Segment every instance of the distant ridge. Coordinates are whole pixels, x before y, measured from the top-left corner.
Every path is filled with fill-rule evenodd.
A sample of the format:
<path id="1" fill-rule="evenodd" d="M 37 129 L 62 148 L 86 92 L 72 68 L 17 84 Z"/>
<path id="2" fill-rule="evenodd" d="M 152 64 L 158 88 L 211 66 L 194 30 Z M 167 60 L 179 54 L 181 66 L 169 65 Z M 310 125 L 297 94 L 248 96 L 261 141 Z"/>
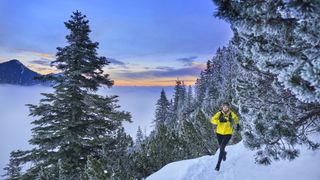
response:
<path id="1" fill-rule="evenodd" d="M 33 79 L 42 75 L 38 73 L 31 70 L 24 65 L 18 60 L 14 59 L 9 61 L 1 63 L 0 64 L 0 84 L 10 84 L 28 86 L 39 84 L 43 84 L 43 82 Z"/>

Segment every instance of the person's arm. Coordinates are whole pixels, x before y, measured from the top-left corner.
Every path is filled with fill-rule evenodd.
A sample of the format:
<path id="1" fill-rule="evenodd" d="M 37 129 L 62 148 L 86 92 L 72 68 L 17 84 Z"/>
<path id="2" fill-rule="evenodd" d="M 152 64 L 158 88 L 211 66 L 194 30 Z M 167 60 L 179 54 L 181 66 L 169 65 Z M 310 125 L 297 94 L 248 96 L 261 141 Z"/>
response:
<path id="1" fill-rule="evenodd" d="M 231 114 L 232 118 L 234 121 L 236 125 L 236 130 L 239 131 L 241 130 L 241 128 L 239 124 L 239 119 L 237 115 L 232 111 Z"/>
<path id="2" fill-rule="evenodd" d="M 215 125 L 217 125 L 219 123 L 219 119 L 220 115 L 221 112 L 217 112 L 211 119 L 211 123 Z"/>
<path id="3" fill-rule="evenodd" d="M 231 113 L 232 117 L 232 118 L 237 126 L 239 123 L 239 119 L 237 115 L 232 111 Z"/>

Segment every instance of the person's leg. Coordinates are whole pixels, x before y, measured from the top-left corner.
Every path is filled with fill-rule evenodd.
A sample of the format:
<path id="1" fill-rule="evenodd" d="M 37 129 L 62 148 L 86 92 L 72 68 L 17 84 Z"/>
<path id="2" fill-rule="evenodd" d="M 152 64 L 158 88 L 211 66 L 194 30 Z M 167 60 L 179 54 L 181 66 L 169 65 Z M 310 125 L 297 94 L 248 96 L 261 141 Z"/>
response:
<path id="1" fill-rule="evenodd" d="M 217 133 L 216 134 L 217 138 L 219 147 L 221 146 L 223 138 L 223 135 L 221 135 Z"/>
<path id="2" fill-rule="evenodd" d="M 223 161 L 226 161 L 226 157 L 227 153 L 225 149 L 227 145 L 230 140 L 232 135 L 225 135 L 223 143 L 223 147 L 222 145 L 223 149 L 223 153 L 224 152 L 223 156 L 222 160 L 223 158 Z"/>
<path id="3" fill-rule="evenodd" d="M 220 137 L 219 148 L 220 150 L 218 160 L 216 167 L 216 170 L 219 171 L 221 162 L 222 160 L 225 156 L 225 147 L 228 143 L 231 138 L 231 135 L 223 135 L 217 134 L 218 140 L 218 142 Z"/>
<path id="4" fill-rule="evenodd" d="M 217 134 L 217 137 L 219 145 L 219 153 L 218 160 L 215 170 L 219 171 L 221 162 L 222 158 L 223 160 L 224 152 L 224 147 L 225 135 Z"/>

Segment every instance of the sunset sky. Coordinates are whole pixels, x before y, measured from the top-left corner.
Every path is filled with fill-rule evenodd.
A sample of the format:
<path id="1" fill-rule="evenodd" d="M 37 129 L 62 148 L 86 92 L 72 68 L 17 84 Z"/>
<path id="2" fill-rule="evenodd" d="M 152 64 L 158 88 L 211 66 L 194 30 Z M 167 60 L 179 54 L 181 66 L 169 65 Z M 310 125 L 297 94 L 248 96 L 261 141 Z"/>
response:
<path id="1" fill-rule="evenodd" d="M 226 45 L 231 38 L 232 34 L 229 24 L 212 16 L 216 8 L 211 0 L 100 0 L 34 0 L 30 1 L 16 0 L 0 0 L 0 62 L 4 62 L 14 58 L 19 60 L 33 70 L 43 74 L 56 71 L 49 66 L 50 61 L 54 60 L 57 47 L 62 47 L 66 45 L 65 37 L 68 33 L 63 22 L 67 21 L 73 11 L 78 10 L 87 16 L 92 32 L 90 36 L 92 40 L 100 43 L 98 55 L 107 57 L 112 63 L 104 69 L 106 73 L 110 74 L 116 85 L 123 86 L 163 86 L 174 85 L 176 79 L 184 80 L 186 84 L 194 84 L 196 78 L 205 66 L 205 62 L 213 56 L 217 48 Z"/>

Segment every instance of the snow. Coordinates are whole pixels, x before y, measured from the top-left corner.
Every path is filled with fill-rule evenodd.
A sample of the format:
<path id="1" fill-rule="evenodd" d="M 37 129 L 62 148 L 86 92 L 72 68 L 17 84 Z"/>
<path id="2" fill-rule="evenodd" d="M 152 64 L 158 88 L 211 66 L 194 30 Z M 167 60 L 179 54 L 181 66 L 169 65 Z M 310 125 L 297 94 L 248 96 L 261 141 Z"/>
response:
<path id="1" fill-rule="evenodd" d="M 219 172 L 214 170 L 217 161 L 218 155 L 206 156 L 194 159 L 180 161 L 171 163 L 165 166 L 157 172 L 148 177 L 147 180 L 206 180 L 260 180 L 282 180 L 286 179 L 295 180 L 320 180 L 320 174 L 319 168 L 320 162 L 320 151 L 315 151 L 309 150 L 305 147 L 301 147 L 301 153 L 299 157 L 292 161 L 277 161 L 268 166 L 261 165 L 254 163 L 254 156 L 255 152 L 245 148 L 242 142 L 238 143 L 238 144 L 226 147 L 227 155 L 227 160 L 221 164 L 221 168 Z"/>

